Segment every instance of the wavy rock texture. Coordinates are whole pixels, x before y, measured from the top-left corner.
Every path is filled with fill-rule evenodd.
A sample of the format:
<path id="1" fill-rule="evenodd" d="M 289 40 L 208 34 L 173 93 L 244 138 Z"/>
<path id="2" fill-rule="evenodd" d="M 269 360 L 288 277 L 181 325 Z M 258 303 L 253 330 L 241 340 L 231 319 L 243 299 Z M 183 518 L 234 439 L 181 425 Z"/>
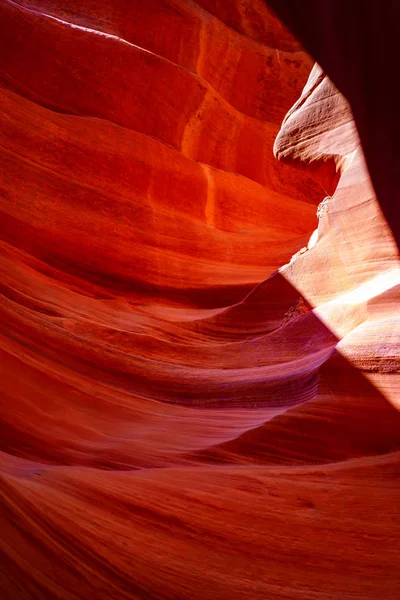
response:
<path id="1" fill-rule="evenodd" d="M 397 247 L 374 194 L 349 106 L 321 69 L 313 62 L 261 1 L 119 0 L 107 6 L 99 1 L 0 1 L 1 158 L 0 358 L 2 410 L 0 416 L 1 537 L 0 588 L 2 599 L 235 599 L 394 599 L 400 596 L 398 523 L 400 456 L 399 371 L 400 280 Z"/>
<path id="2" fill-rule="evenodd" d="M 400 32 L 400 4 L 392 0 L 381 2 L 377 0 L 355 0 L 350 3 L 345 0 L 304 0 L 300 3 L 292 0 L 268 0 L 270 4 L 318 62 L 350 103 L 361 139 L 374 186 L 383 212 L 392 230 L 398 246 L 400 246 L 400 204 L 395 201 L 397 193 L 397 174 L 400 168 L 400 154 L 397 149 L 400 132 L 400 123 L 397 98 L 398 46 L 397 42 Z"/>

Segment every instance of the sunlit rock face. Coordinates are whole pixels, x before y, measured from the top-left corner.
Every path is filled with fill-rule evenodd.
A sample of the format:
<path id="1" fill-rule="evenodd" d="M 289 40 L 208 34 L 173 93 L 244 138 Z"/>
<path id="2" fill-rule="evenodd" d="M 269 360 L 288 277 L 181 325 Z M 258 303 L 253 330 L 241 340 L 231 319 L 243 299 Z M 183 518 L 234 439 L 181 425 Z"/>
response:
<path id="1" fill-rule="evenodd" d="M 398 492 L 400 437 L 399 393 L 399 271 L 397 248 L 374 193 L 351 112 L 346 100 L 261 1 L 155 0 L 103 2 L 24 0 L 18 4 L 1 0 L 0 96 L 1 380 L 0 443 L 2 573 L 0 591 L 3 599 L 257 599 L 396 599 L 400 596 Z"/>

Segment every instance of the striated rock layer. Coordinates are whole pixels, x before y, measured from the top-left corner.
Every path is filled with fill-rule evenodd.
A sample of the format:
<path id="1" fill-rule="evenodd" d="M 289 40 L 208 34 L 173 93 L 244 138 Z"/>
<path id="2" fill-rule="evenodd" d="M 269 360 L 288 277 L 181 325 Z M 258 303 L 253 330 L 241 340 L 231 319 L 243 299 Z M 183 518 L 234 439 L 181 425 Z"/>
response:
<path id="1" fill-rule="evenodd" d="M 397 247 L 373 189 L 349 105 L 322 70 L 307 55 L 262 1 L 117 0 L 109 6 L 99 1 L 0 0 L 0 116 L 0 356 L 1 382 L 0 441 L 0 590 L 2 599 L 240 599 L 396 599 L 400 596 L 398 511 L 400 462 L 399 315 L 400 272 Z"/>

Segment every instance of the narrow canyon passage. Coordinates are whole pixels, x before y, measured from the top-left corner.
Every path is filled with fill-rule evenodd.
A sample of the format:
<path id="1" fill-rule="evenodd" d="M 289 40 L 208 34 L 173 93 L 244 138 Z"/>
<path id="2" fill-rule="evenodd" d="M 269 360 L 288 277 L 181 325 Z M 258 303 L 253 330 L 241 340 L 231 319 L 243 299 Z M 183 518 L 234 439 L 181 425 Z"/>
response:
<path id="1" fill-rule="evenodd" d="M 91 599 L 254 600 L 397 600 L 400 596 L 399 558 L 400 390 L 400 274 L 397 243 L 385 218 L 388 207 L 377 200 L 349 102 L 262 0 L 115 0 L 110 6 L 98 0 L 0 0 L 0 355 L 1 387 L 0 434 L 0 599 L 81 600 Z"/>

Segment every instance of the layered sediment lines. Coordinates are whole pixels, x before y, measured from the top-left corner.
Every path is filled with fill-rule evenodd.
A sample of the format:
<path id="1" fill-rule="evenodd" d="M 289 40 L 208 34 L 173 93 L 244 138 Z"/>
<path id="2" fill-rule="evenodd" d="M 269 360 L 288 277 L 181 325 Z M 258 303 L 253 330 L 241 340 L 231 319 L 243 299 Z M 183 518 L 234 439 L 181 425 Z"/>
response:
<path id="1" fill-rule="evenodd" d="M 399 313 L 400 275 L 397 248 L 375 196 L 349 106 L 324 73 L 313 63 L 264 3 L 160 0 L 103 2 L 0 1 L 0 360 L 1 382 L 0 441 L 0 592 L 3 599 L 155 599 L 314 598 L 395 599 L 400 595 L 397 479 L 400 466 Z"/>

